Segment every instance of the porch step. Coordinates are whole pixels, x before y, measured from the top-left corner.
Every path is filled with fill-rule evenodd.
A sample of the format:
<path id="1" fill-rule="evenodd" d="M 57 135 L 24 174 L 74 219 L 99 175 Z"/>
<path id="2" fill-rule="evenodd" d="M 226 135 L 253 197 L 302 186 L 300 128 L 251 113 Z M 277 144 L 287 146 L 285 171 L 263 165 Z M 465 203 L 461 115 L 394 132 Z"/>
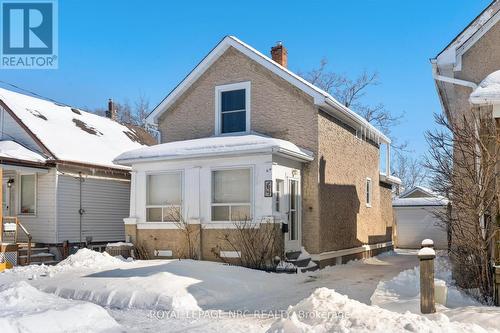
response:
<path id="1" fill-rule="evenodd" d="M 307 254 L 301 257 L 302 252 L 300 251 L 295 251 L 291 252 L 287 252 L 284 257 L 286 257 L 285 262 L 293 265 L 299 270 L 302 272 L 312 271 L 317 269 L 319 268 L 315 263 L 311 261 L 311 257 Z"/>
<path id="2" fill-rule="evenodd" d="M 49 249 L 48 247 L 32 247 L 31 250 L 32 257 L 34 254 L 43 253 L 48 253 Z M 19 254 L 22 255 L 27 255 L 28 249 L 28 247 L 19 247 L 18 250 Z"/>
<path id="3" fill-rule="evenodd" d="M 31 260 L 29 264 L 38 264 L 53 265 L 59 263 L 55 260 L 55 255 L 49 252 L 49 248 L 44 246 L 41 244 L 32 244 L 31 249 Z M 18 264 L 22 266 L 28 265 L 28 244 L 21 244 L 20 242 L 18 250 Z"/>

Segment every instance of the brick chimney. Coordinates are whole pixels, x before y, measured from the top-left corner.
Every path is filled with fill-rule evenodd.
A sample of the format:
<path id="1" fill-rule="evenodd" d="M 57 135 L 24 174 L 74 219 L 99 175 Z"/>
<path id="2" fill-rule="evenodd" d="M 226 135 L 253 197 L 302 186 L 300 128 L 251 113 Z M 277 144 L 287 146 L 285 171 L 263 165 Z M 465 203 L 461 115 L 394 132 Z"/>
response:
<path id="1" fill-rule="evenodd" d="M 282 66 L 286 68 L 287 68 L 287 50 L 283 45 L 281 41 L 278 41 L 276 45 L 271 48 L 271 55 L 273 60 Z"/>
<path id="2" fill-rule="evenodd" d="M 116 121 L 117 115 L 116 109 L 114 106 L 113 100 L 110 98 L 108 101 L 108 109 L 106 112 L 106 117 L 110 118 L 111 119 Z"/>

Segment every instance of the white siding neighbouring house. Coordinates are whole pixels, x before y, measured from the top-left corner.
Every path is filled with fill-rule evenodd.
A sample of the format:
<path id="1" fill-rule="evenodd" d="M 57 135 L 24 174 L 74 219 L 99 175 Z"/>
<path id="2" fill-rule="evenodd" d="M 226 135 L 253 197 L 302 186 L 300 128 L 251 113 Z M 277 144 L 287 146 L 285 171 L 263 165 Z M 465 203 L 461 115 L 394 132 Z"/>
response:
<path id="1" fill-rule="evenodd" d="M 448 237 L 446 229 L 436 215 L 436 213 L 445 213 L 448 205 L 448 200 L 423 187 L 416 187 L 404 193 L 393 201 L 393 206 L 395 213 L 396 224 L 395 239 L 397 247 L 402 248 L 417 249 L 421 247 L 422 240 L 431 238 L 434 242 L 434 247 L 438 249 L 448 249 Z"/>

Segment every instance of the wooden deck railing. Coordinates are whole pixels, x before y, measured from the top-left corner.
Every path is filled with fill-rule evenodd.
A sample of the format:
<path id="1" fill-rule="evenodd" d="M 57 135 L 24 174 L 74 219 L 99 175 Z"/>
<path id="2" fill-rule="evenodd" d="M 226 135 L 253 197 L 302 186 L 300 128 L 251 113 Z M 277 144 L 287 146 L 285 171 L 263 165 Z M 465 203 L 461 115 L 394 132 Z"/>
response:
<path id="1" fill-rule="evenodd" d="M 17 245 L 19 238 L 19 234 L 21 230 L 26 237 L 28 241 L 27 248 L 27 264 L 29 265 L 31 262 L 31 255 L 32 247 L 31 249 L 32 241 L 32 236 L 19 220 L 19 218 L 14 216 L 12 217 L 8 216 L 0 217 L 0 241 L 3 241 L 3 238 L 5 230 L 5 225 L 6 221 L 13 221 L 9 223 L 15 223 L 14 237 L 14 241 Z"/>

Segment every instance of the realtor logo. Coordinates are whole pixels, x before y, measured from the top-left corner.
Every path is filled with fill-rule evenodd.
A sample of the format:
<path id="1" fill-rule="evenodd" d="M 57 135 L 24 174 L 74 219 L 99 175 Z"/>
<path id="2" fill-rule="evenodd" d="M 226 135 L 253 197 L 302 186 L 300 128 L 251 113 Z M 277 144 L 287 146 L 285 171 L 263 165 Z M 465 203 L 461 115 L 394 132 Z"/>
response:
<path id="1" fill-rule="evenodd" d="M 1 2 L 1 16 L 2 20 L 1 27 L 1 58 L 0 67 L 4 69 L 53 69 L 57 68 L 58 63 L 57 50 L 57 3 L 55 0 L 33 1 L 19 1 L 5 0 Z"/>

